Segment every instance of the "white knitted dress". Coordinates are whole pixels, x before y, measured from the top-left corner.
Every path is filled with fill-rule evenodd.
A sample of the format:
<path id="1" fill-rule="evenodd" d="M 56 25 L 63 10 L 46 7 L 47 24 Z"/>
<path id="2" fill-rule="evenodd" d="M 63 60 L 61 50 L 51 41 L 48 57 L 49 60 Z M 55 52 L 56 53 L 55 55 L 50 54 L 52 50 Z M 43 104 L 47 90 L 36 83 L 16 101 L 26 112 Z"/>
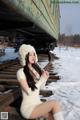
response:
<path id="1" fill-rule="evenodd" d="M 31 88 L 28 88 L 28 92 L 27 90 L 28 94 L 21 88 L 22 92 L 22 97 L 23 97 L 20 109 L 22 116 L 26 118 L 29 118 L 33 110 L 36 106 L 37 105 L 42 103 L 42 100 L 41 102 L 39 94 L 40 86 L 45 83 L 46 83 L 46 80 L 48 80 L 43 77 L 39 78 L 41 79 L 36 83 L 37 90 L 36 88 L 35 91 L 32 91 Z M 20 83 L 21 80 L 26 80 L 26 77 L 23 71 L 23 68 L 22 68 L 18 70 L 17 75 L 17 79 Z"/>

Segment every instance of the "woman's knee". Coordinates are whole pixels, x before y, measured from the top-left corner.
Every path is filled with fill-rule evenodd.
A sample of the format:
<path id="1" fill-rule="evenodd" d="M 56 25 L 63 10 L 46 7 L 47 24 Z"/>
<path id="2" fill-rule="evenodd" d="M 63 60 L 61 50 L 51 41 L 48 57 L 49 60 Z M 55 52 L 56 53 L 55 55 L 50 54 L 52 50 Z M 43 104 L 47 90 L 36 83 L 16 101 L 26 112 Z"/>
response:
<path id="1" fill-rule="evenodd" d="M 57 112 L 61 111 L 60 105 L 58 101 L 56 101 L 52 100 L 51 103 L 52 101 L 53 111 L 54 113 Z"/>

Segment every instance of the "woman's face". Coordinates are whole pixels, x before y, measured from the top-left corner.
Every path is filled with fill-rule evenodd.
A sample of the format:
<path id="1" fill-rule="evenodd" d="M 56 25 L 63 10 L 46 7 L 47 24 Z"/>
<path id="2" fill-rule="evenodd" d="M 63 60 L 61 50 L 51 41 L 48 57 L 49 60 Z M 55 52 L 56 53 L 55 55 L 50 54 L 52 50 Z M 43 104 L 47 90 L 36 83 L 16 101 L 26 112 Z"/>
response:
<path id="1" fill-rule="evenodd" d="M 34 52 L 33 51 L 29 53 L 29 63 L 31 64 L 35 63 L 36 57 Z"/>

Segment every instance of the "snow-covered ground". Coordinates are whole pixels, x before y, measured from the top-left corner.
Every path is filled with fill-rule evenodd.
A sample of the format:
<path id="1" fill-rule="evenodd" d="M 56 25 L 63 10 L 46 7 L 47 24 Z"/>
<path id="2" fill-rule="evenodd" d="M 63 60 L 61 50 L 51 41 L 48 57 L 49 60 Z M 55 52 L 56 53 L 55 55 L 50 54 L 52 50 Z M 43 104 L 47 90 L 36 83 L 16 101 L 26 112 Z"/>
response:
<path id="1" fill-rule="evenodd" d="M 50 96 L 51 97 L 46 97 L 47 100 L 52 100 L 54 99 L 60 102 L 63 112 L 65 119 L 66 120 L 80 120 L 80 49 L 78 48 L 66 48 L 62 47 L 62 48 L 57 47 L 53 52 L 61 59 L 56 60 L 53 62 L 54 66 L 54 72 L 55 72 L 59 73 L 57 74 L 62 78 L 56 82 L 57 83 L 53 82 L 49 84 L 44 89 L 48 89 L 53 91 L 54 95 Z"/>
<path id="2" fill-rule="evenodd" d="M 80 48 L 56 48 L 54 51 L 55 54 L 60 57 L 60 59 L 55 61 L 54 63 L 55 65 L 55 72 L 56 70 L 61 77 L 61 81 L 65 81 L 63 82 L 68 81 L 66 82 L 71 81 L 77 82 L 78 80 L 80 83 Z"/>
<path id="3" fill-rule="evenodd" d="M 11 47 L 7 47 L 6 49 L 5 47 L 5 55 L 1 56 L 0 59 L 0 63 L 4 61 L 16 59 L 17 57 L 17 53 L 15 53 L 15 49 Z"/>

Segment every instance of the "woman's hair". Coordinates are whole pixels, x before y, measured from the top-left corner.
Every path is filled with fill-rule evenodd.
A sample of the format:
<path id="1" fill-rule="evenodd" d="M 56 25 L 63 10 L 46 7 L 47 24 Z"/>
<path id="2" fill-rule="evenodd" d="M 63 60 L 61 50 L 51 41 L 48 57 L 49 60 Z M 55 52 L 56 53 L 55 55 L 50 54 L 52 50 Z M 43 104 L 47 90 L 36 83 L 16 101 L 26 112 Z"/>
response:
<path id="1" fill-rule="evenodd" d="M 26 65 L 24 66 L 24 70 L 23 70 L 25 74 L 29 87 L 34 91 L 34 90 L 38 88 L 35 86 L 36 82 L 35 82 L 33 77 L 30 72 L 30 70 L 28 66 L 29 60 L 29 53 L 27 54 L 25 60 L 26 58 Z M 36 64 L 35 63 L 32 65 L 33 67 L 39 74 L 41 77 L 42 72 L 41 68 Z"/>

